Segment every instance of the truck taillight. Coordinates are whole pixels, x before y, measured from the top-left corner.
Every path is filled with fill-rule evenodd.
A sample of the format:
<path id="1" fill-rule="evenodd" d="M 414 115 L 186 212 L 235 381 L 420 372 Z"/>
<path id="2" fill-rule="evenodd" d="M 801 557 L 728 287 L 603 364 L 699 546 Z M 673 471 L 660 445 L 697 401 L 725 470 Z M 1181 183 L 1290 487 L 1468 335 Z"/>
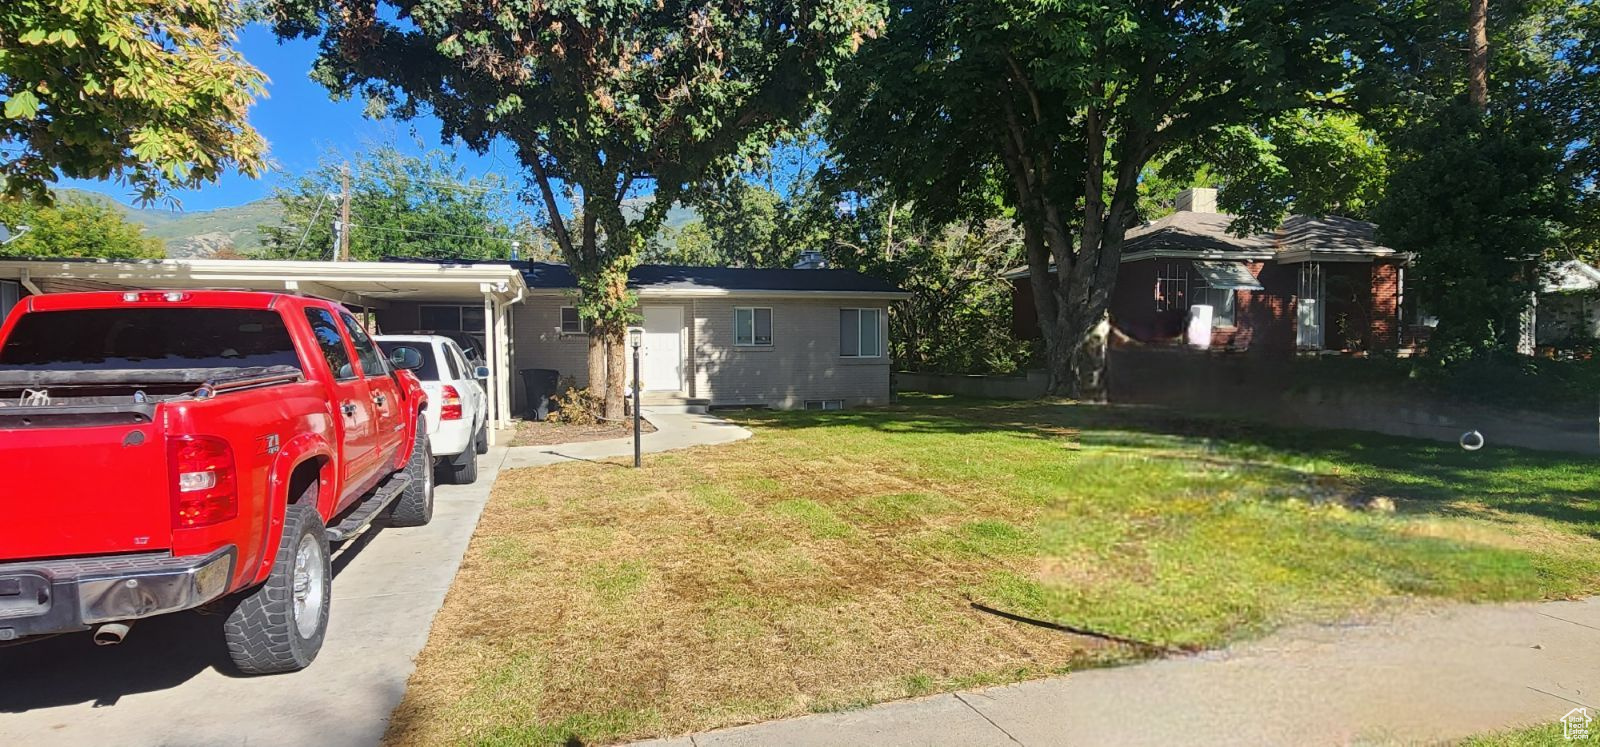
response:
<path id="1" fill-rule="evenodd" d="M 441 419 L 446 420 L 460 420 L 463 416 L 462 402 L 459 391 L 453 386 L 446 385 L 442 388 Z"/>
<path id="2" fill-rule="evenodd" d="M 232 450 L 224 439 L 206 436 L 173 438 L 167 443 L 171 476 L 172 526 L 177 529 L 203 527 L 236 517 L 238 513 L 235 466 Z"/>

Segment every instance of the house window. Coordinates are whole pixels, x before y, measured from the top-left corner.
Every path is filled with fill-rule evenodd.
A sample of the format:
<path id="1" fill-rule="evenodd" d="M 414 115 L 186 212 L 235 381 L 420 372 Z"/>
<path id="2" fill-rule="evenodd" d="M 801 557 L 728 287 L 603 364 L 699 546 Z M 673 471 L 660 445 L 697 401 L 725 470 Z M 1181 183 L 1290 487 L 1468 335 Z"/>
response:
<path id="1" fill-rule="evenodd" d="M 1202 281 L 1193 291 L 1193 303 L 1212 306 L 1212 327 L 1235 327 L 1236 294 L 1233 288 L 1211 288 Z"/>
<path id="2" fill-rule="evenodd" d="M 881 317 L 882 313 L 880 309 L 840 309 L 840 356 L 845 357 L 879 357 L 883 355 L 883 347 Z"/>
<path id="3" fill-rule="evenodd" d="M 439 305 L 420 305 L 419 310 L 419 327 L 425 330 L 462 331 L 481 333 L 485 331 L 483 306 Z"/>
<path id="4" fill-rule="evenodd" d="M 761 307 L 736 307 L 734 313 L 735 346 L 769 346 L 773 344 L 772 309 Z"/>
<path id="5" fill-rule="evenodd" d="M 1212 327 L 1231 327 L 1235 325 L 1236 295 L 1232 288 L 1211 288 L 1203 277 L 1191 278 L 1187 263 L 1168 263 L 1158 269 L 1155 290 L 1156 311 L 1187 311 L 1195 304 L 1212 306 Z"/>
<path id="6" fill-rule="evenodd" d="M 1155 290 L 1156 311 L 1187 311 L 1190 305 L 1189 292 L 1189 275 L 1187 263 L 1168 263 L 1158 268 Z"/>
<path id="7" fill-rule="evenodd" d="M 560 330 L 562 334 L 588 334 L 588 323 L 581 318 L 579 311 L 576 307 L 567 306 L 560 309 L 561 317 Z"/>
<path id="8" fill-rule="evenodd" d="M 20 301 L 20 284 L 14 281 L 0 281 L 0 321 L 4 320 L 11 310 Z"/>
<path id="9" fill-rule="evenodd" d="M 838 399 L 831 400 L 807 400 L 804 404 L 806 410 L 839 410 L 843 409 L 843 401 Z"/>

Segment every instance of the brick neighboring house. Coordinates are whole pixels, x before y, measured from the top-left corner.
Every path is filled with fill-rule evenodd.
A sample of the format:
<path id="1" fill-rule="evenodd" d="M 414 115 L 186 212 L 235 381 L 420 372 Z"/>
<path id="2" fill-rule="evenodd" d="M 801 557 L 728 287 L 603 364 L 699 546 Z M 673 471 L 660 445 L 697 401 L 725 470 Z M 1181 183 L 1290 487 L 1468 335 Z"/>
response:
<path id="1" fill-rule="evenodd" d="M 1216 211 L 1216 190 L 1196 188 L 1179 194 L 1176 213 L 1128 232 L 1117 283 L 1109 308 L 1113 325 L 1129 338 L 1146 343 L 1182 344 L 1192 305 L 1212 306 L 1212 348 L 1237 351 L 1362 350 L 1394 349 L 1414 344 L 1414 333 L 1402 329 L 1404 269 L 1408 257 L 1374 241 L 1374 224 L 1346 218 L 1291 215 L 1275 230 L 1237 238 L 1226 231 L 1235 217 Z M 1013 331 L 1020 340 L 1040 337 L 1027 268 L 1007 273 L 1014 286 Z"/>

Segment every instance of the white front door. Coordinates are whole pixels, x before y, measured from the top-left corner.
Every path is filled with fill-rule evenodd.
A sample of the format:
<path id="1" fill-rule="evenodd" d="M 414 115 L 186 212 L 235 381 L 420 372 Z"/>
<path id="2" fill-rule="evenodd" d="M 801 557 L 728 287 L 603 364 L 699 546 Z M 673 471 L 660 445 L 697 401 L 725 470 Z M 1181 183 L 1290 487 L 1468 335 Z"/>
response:
<path id="1" fill-rule="evenodd" d="M 1299 292 L 1296 302 L 1296 337 L 1297 347 L 1304 349 L 1322 349 L 1324 345 L 1323 321 L 1324 317 L 1323 300 L 1325 296 L 1325 289 L 1320 264 L 1307 262 L 1300 267 Z"/>
<path id="2" fill-rule="evenodd" d="M 645 331 L 642 349 L 642 387 L 644 391 L 668 391 L 677 392 L 683 390 L 683 308 L 679 306 L 646 306 L 643 310 L 643 327 Z"/>

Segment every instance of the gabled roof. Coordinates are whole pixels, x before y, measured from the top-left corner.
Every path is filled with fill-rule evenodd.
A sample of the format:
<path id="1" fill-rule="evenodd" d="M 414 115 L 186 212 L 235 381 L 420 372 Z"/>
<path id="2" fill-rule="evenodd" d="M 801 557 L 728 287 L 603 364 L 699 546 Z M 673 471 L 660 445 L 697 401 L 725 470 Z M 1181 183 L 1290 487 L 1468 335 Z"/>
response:
<path id="1" fill-rule="evenodd" d="M 1375 223 L 1338 216 L 1289 215 L 1277 229 L 1239 237 L 1227 230 L 1237 216 L 1225 213 L 1178 211 L 1153 222 L 1129 229 L 1122 250 L 1122 262 L 1154 258 L 1177 258 L 1211 260 L 1275 260 L 1281 262 L 1301 262 L 1315 260 L 1361 260 L 1395 255 L 1396 251 L 1377 242 Z M 1012 279 L 1028 276 L 1028 268 L 1024 266 L 1009 271 L 1003 276 Z"/>
<path id="2" fill-rule="evenodd" d="M 666 265 L 640 265 L 630 272 L 630 287 L 651 295 L 753 293 L 815 293 L 821 295 L 905 295 L 904 291 L 888 282 L 853 271 L 836 269 L 781 269 L 709 267 Z M 520 269 L 530 289 L 564 290 L 577 288 L 575 276 L 566 264 L 542 262 L 515 262 L 514 266 Z"/>
<path id="3" fill-rule="evenodd" d="M 1542 278 L 1541 293 L 1551 293 L 1586 291 L 1600 288 L 1600 270 L 1579 260 L 1568 260 L 1547 267 Z"/>
<path id="4" fill-rule="evenodd" d="M 1225 253 L 1268 254 L 1274 250 L 1274 235 L 1264 232 L 1242 237 L 1235 236 L 1227 231 L 1235 216 L 1226 214 L 1179 211 L 1158 220 L 1129 230 L 1123 248 L 1124 255 L 1146 251 L 1181 250 Z"/>

